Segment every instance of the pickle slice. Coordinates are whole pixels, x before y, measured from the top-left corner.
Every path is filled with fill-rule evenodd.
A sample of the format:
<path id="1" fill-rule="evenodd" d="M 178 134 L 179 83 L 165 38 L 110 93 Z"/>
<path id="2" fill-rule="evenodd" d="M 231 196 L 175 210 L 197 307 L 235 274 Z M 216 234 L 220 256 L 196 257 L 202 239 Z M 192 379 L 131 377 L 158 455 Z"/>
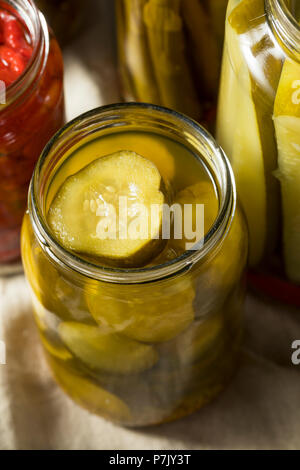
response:
<path id="1" fill-rule="evenodd" d="M 282 196 L 283 218 L 284 255 L 286 271 L 289 278 L 296 283 L 300 283 L 300 170 L 300 64 L 299 64 L 287 58 L 284 64 L 280 81 L 276 97 L 274 111 L 274 120 L 276 132 L 278 149 L 278 163 L 279 169 L 278 174 L 281 184 Z"/>
<path id="2" fill-rule="evenodd" d="M 54 335 L 47 332 L 44 333 L 40 332 L 40 337 L 43 345 L 47 352 L 56 358 L 62 361 L 68 361 L 72 359 L 72 355 L 71 354 L 61 343 L 60 339 L 58 340 Z"/>
<path id="3" fill-rule="evenodd" d="M 190 325 L 194 318 L 193 302 L 195 297 L 195 290 L 192 282 L 188 277 L 184 276 L 176 279 L 169 279 L 159 282 L 155 286 L 151 284 L 131 285 L 119 285 L 97 282 L 91 282 L 86 284 L 86 300 L 91 314 L 100 325 L 108 326 L 116 331 L 136 340 L 152 343 L 167 341 L 173 338 Z"/>
<path id="4" fill-rule="evenodd" d="M 103 258 L 105 262 L 123 266 L 137 267 L 144 264 L 160 250 L 163 243 L 159 236 L 162 222 L 162 208 L 164 201 L 164 195 L 160 189 L 163 184 L 161 176 L 155 165 L 150 161 L 131 151 L 123 151 L 100 158 L 96 160 L 64 182 L 51 205 L 48 215 L 48 222 L 55 235 L 65 248 L 84 254 Z M 159 206 L 158 217 L 151 217 L 151 205 Z"/>
<path id="5" fill-rule="evenodd" d="M 125 338 L 106 329 L 73 322 L 60 323 L 58 330 L 61 338 L 71 352 L 89 367 L 93 369 L 110 373 L 123 374 L 135 374 L 151 368 L 158 361 L 158 354 L 152 346 L 141 344 L 128 338 Z"/>
<path id="6" fill-rule="evenodd" d="M 248 244 L 248 233 L 245 221 L 240 210 L 238 209 L 229 231 L 227 232 L 226 237 L 222 244 L 217 248 L 216 252 L 206 259 L 202 263 L 195 267 L 196 287 L 196 298 L 194 304 L 197 319 L 202 319 L 216 311 L 219 311 L 224 308 L 224 304 L 228 295 L 236 285 L 239 285 L 243 279 L 248 254 L 247 250 Z"/>
<path id="7" fill-rule="evenodd" d="M 184 332 L 172 341 L 160 345 L 159 351 L 163 360 L 165 355 L 167 360 L 182 365 L 193 363 L 199 360 L 213 347 L 218 348 L 218 343 L 217 342 L 221 335 L 224 328 L 224 318 L 222 314 L 218 312 L 218 313 L 210 316 L 204 320 L 195 322 Z"/>
<path id="8" fill-rule="evenodd" d="M 191 244 L 199 242 L 212 226 L 218 214 L 218 202 L 216 194 L 214 190 L 213 184 L 207 181 L 203 181 L 180 191 L 175 199 L 174 203 L 181 206 L 183 217 L 183 227 L 190 227 L 195 232 L 197 232 L 196 222 L 197 214 L 197 205 L 204 205 L 204 220 L 198 219 L 201 223 L 199 229 L 199 233 L 196 233 L 194 241 L 186 238 L 185 229 L 182 237 L 178 239 L 173 238 L 170 243 L 170 247 L 174 248 L 176 251 L 185 252 L 187 244 Z M 190 206 L 191 210 L 185 211 L 186 206 Z"/>
<path id="9" fill-rule="evenodd" d="M 28 215 L 25 215 L 22 228 L 22 235 L 21 239 L 22 245 L 22 257 L 25 271 L 31 287 L 33 295 L 33 300 L 37 319 L 47 323 L 47 317 L 52 318 L 51 314 L 61 319 L 72 321 L 72 320 L 94 322 L 88 312 L 83 293 L 83 290 L 76 286 L 70 281 L 61 275 L 60 271 L 55 267 L 39 245 L 33 235 L 32 229 Z"/>
<path id="10" fill-rule="evenodd" d="M 75 402 L 94 413 L 117 422 L 130 422 L 131 418 L 130 408 L 120 399 L 115 395 L 102 388 L 97 384 L 68 368 L 61 365 L 58 361 L 51 358 L 47 358 L 51 367 L 55 378 L 58 383 Z"/>

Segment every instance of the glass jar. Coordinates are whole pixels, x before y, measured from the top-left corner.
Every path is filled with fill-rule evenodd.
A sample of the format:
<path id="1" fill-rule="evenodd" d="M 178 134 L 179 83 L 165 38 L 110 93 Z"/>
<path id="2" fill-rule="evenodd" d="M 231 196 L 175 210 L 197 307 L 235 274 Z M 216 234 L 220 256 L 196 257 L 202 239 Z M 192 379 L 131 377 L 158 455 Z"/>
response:
<path id="1" fill-rule="evenodd" d="M 282 300 L 295 303 L 300 306 L 300 203 L 300 155 L 299 151 L 300 145 L 300 27 L 296 18 L 296 2 L 286 2 L 282 0 L 230 0 L 228 7 L 223 65 L 219 102 L 217 133 L 219 142 L 231 160 L 237 183 L 238 192 L 248 220 L 250 235 L 250 265 L 256 269 L 249 277 L 255 286 Z M 286 280 L 292 281 L 289 285 Z"/>
<path id="2" fill-rule="evenodd" d="M 35 0 L 38 7 L 45 15 L 61 45 L 65 45 L 70 40 L 78 33 L 82 24 L 83 17 L 83 13 L 88 8 L 86 2 L 83 3 L 82 0 Z"/>
<path id="3" fill-rule="evenodd" d="M 75 119 L 57 134 L 44 150 L 33 176 L 29 198 L 29 208 L 24 220 L 22 235 L 22 254 L 25 271 L 31 288 L 36 320 L 47 357 L 55 379 L 74 400 L 91 411 L 126 426 L 145 426 L 173 420 L 195 411 L 218 394 L 230 379 L 237 365 L 243 328 L 242 306 L 245 288 L 244 278 L 248 241 L 243 215 L 236 205 L 235 184 L 229 164 L 223 152 L 205 130 L 187 118 L 164 108 L 132 103 L 99 108 Z M 175 259 L 137 269 L 120 269 L 96 264 L 64 249 L 54 236 L 47 222 L 47 211 L 57 189 L 67 177 L 99 156 L 99 152 L 92 152 L 82 161 L 73 159 L 88 143 L 93 145 L 97 139 L 110 139 L 108 147 L 135 148 L 140 131 L 143 138 L 148 131 L 153 139 L 167 137 L 174 145 L 180 144 L 183 154 L 187 150 L 198 165 L 206 164 L 218 191 L 219 211 L 199 250 L 188 251 Z M 154 155 L 163 175 L 168 173 L 170 181 L 185 179 L 181 169 L 177 172 L 166 149 L 164 154 Z M 101 336 L 104 328 L 109 328 L 109 336 Z M 128 136 L 127 132 L 134 132 L 134 138 Z M 123 134 L 126 141 L 118 143 Z M 103 156 L 108 154 L 104 147 Z"/>
<path id="4" fill-rule="evenodd" d="M 32 56 L 23 75 L 6 89 L 6 95 L 5 104 L 0 105 L 0 139 L 1 143 L 0 170 L 0 273 L 11 273 L 18 268 L 16 263 L 20 256 L 20 232 L 22 221 L 27 204 L 27 196 L 29 184 L 35 164 L 43 148 L 52 135 L 62 126 L 64 118 L 63 79 L 63 64 L 60 49 L 54 37 L 49 33 L 48 28 L 43 16 L 39 13 L 31 0 L 11 0 L 0 3 L 1 7 L 15 11 L 27 27 L 30 34 L 33 47 Z"/>
<path id="5" fill-rule="evenodd" d="M 228 0 L 116 0 L 117 26 L 120 71 L 123 84 L 123 92 L 125 99 L 152 103 L 168 107 L 185 114 L 200 122 L 212 131 L 214 129 L 219 78 L 223 42 L 225 17 Z"/>

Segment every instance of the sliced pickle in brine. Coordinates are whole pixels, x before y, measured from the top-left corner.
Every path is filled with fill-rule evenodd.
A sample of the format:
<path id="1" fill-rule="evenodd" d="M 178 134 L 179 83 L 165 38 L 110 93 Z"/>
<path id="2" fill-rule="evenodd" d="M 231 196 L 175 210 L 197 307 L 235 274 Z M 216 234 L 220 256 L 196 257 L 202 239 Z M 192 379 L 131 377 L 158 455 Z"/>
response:
<path id="1" fill-rule="evenodd" d="M 278 174 L 281 184 L 283 216 L 284 256 L 286 271 L 289 278 L 296 283 L 300 283 L 300 64 L 286 58 L 283 68 L 275 102 L 274 117 L 278 149 Z"/>
<path id="2" fill-rule="evenodd" d="M 131 151 L 122 151 L 114 154 L 99 158 L 74 175 L 67 178 L 61 187 L 51 205 L 48 215 L 48 222 L 59 242 L 67 249 L 99 258 L 108 263 L 120 266 L 137 267 L 144 264 L 164 247 L 160 235 L 162 220 L 162 208 L 165 198 L 162 191 L 163 183 L 160 173 L 152 162 Z M 155 217 L 151 217 L 151 208 L 154 204 L 158 209 Z"/>
<path id="3" fill-rule="evenodd" d="M 188 244 L 195 244 L 201 240 L 202 240 L 204 235 L 209 232 L 215 221 L 218 214 L 218 200 L 212 183 L 207 181 L 202 181 L 179 192 L 175 199 L 174 204 L 178 204 L 180 206 L 182 213 L 182 217 L 180 217 L 180 222 L 183 229 L 182 234 L 178 232 L 178 235 L 174 234 L 174 238 L 170 241 L 170 247 L 174 248 L 177 251 L 186 252 Z M 187 238 L 186 235 L 190 235 L 185 231 L 187 230 L 194 234 L 194 239 Z M 203 214 L 201 210 L 202 209 L 196 205 L 203 206 L 204 212 Z M 176 233 L 176 220 L 174 222 L 174 229 Z M 177 218 L 176 210 L 174 217 Z"/>
<path id="4" fill-rule="evenodd" d="M 174 364 L 178 363 L 182 365 L 188 364 L 196 362 L 205 356 L 206 353 L 214 347 L 218 347 L 217 341 L 221 337 L 224 326 L 224 316 L 219 312 L 214 314 L 203 320 L 196 321 L 185 331 L 173 340 L 165 343 L 159 346 L 159 351 L 163 360 L 167 360 Z"/>
<path id="5" fill-rule="evenodd" d="M 72 321 L 73 320 L 94 322 L 88 312 L 82 290 L 64 277 L 47 256 L 34 238 L 28 214 L 26 215 L 22 227 L 22 255 L 25 271 L 34 295 L 34 306 L 36 313 L 38 323 L 40 329 L 45 329 L 41 326 L 41 322 L 47 325 L 49 319 L 54 322 L 53 315 L 59 319 Z"/>
<path id="6" fill-rule="evenodd" d="M 166 341 L 173 338 L 187 328 L 194 319 L 194 312 L 193 303 L 195 296 L 194 285 L 188 276 L 177 276 L 179 277 L 157 282 L 155 286 L 151 284 L 131 285 L 117 285 L 92 281 L 86 284 L 86 300 L 91 314 L 99 325 L 106 326 L 131 338 L 148 343 Z"/>
<path id="7" fill-rule="evenodd" d="M 120 374 L 133 374 L 141 372 L 154 366 L 158 359 L 158 354 L 152 346 L 139 343 L 133 340 L 112 332 L 104 328 L 69 322 L 65 322 L 60 324 L 58 329 L 61 339 L 73 354 L 78 358 L 87 366 L 95 370 L 111 373 Z"/>
<path id="8" fill-rule="evenodd" d="M 41 340 L 44 347 L 47 352 L 56 358 L 62 361 L 68 361 L 72 359 L 72 355 L 68 349 L 64 346 L 59 337 L 55 337 L 57 336 L 51 332 L 42 332 L 41 330 L 40 334 Z"/>
<path id="9" fill-rule="evenodd" d="M 130 410 L 126 403 L 124 402 L 115 395 L 105 390 L 99 385 L 70 369 L 61 365 L 58 361 L 51 358 L 47 358 L 51 367 L 55 378 L 58 383 L 73 400 L 93 413 L 100 415 L 118 422 L 130 422 L 131 416 Z"/>
<path id="10" fill-rule="evenodd" d="M 204 321 L 206 317 L 224 308 L 223 307 L 229 292 L 237 285 L 243 281 L 244 271 L 244 267 L 247 261 L 248 234 L 246 225 L 244 219 L 240 210 L 238 210 L 229 231 L 227 232 L 226 237 L 215 253 L 204 259 L 202 263 L 195 267 L 196 289 L 196 296 L 194 304 L 196 318 Z M 236 257 L 236 253 L 243 253 L 243 257 L 239 259 Z"/>

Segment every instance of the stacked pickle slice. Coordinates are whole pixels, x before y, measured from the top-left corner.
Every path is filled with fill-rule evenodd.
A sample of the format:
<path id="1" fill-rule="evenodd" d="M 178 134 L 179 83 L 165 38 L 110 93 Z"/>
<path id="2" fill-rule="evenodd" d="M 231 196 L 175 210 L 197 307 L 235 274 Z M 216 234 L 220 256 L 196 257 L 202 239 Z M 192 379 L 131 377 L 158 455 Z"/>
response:
<path id="1" fill-rule="evenodd" d="M 283 209 L 284 255 L 287 274 L 291 280 L 300 283 L 299 243 L 300 233 L 298 220 L 300 216 L 300 210 L 295 198 L 300 196 L 295 190 L 297 185 L 297 119 L 299 115 L 299 103 L 297 99 L 297 82 L 300 78 L 298 64 L 287 59 L 285 54 L 270 34 L 266 20 L 264 0 L 241 0 L 236 3 L 228 13 L 226 32 L 226 42 L 219 102 L 218 129 L 218 136 L 220 143 L 230 157 L 235 174 L 240 198 L 247 216 L 250 233 L 250 263 L 254 266 L 260 263 L 266 254 L 273 253 L 280 239 L 279 221 L 282 205 Z M 278 181 L 278 176 L 281 184 L 281 197 Z M 292 2 L 290 7 L 294 13 Z M 293 148 L 291 142 L 296 143 Z"/>

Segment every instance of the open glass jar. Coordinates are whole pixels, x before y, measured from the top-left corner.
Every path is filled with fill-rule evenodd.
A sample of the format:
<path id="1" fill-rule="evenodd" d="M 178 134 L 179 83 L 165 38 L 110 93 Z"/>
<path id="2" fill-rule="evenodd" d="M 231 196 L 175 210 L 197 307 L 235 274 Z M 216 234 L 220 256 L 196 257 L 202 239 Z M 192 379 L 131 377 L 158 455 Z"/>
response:
<path id="1" fill-rule="evenodd" d="M 24 72 L 6 90 L 4 103 L 0 105 L 0 139 L 1 143 L 0 158 L 0 273 L 12 273 L 17 267 L 17 262 L 20 256 L 20 230 L 27 203 L 27 196 L 29 184 L 35 164 L 43 148 L 52 135 L 62 126 L 64 118 L 63 81 L 63 64 L 60 49 L 55 39 L 49 31 L 43 16 L 40 14 L 31 0 L 8 0 L 0 2 L 0 9 L 15 15 L 24 26 L 28 35 L 32 54 Z"/>
<path id="2" fill-rule="evenodd" d="M 247 258 L 248 238 L 243 216 L 236 204 L 235 185 L 230 166 L 222 150 L 205 130 L 184 116 L 163 108 L 140 104 L 125 104 L 99 108 L 77 118 L 56 134 L 45 149 L 38 163 L 31 183 L 28 212 L 24 220 L 22 235 L 22 257 L 27 278 L 31 287 L 36 321 L 50 366 L 57 381 L 74 400 L 91 411 L 123 425 L 132 426 L 145 426 L 173 420 L 195 411 L 214 397 L 223 389 L 235 370 L 238 359 L 243 327 L 244 274 Z M 197 250 L 186 251 L 170 260 L 164 251 L 157 259 L 138 269 L 110 267 L 67 250 L 59 243 L 49 225 L 47 215 L 58 188 L 72 175 L 109 152 L 125 149 L 136 151 L 154 161 L 164 178 L 174 189 L 189 186 L 190 182 L 196 183 L 194 174 L 188 170 L 190 164 L 202 172 L 204 167 L 212 179 L 211 184 L 215 185 L 218 203 L 216 217 Z"/>
<path id="3" fill-rule="evenodd" d="M 230 0 L 228 8 L 225 45 L 218 115 L 218 139 L 231 161 L 236 178 L 238 192 L 247 216 L 250 233 L 250 264 L 257 269 L 256 275 L 250 277 L 256 286 L 285 301 L 300 304 L 300 166 L 300 44 L 299 7 L 298 2 L 279 0 Z M 295 285 L 286 283 L 285 278 Z"/>
<path id="4" fill-rule="evenodd" d="M 214 129 L 219 78 L 223 42 L 225 17 L 228 0 L 116 0 L 117 26 L 120 70 L 123 84 L 124 99 L 152 103 L 168 107 L 185 114 L 200 122 L 212 131 Z"/>

